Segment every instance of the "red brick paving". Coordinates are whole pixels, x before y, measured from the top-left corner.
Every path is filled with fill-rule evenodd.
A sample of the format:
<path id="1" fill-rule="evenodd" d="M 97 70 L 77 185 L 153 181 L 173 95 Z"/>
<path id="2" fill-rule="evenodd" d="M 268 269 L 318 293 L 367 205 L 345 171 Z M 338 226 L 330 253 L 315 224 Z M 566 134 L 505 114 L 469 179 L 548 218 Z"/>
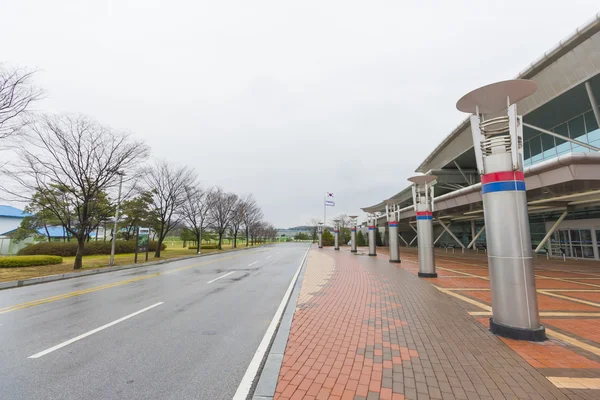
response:
<path id="1" fill-rule="evenodd" d="M 559 319 L 555 318 L 556 319 L 542 319 L 543 323 L 560 329 L 586 339 L 596 342 L 597 345 L 600 345 L 600 319 L 596 318 L 563 318 Z"/>
<path id="2" fill-rule="evenodd" d="M 597 363 L 551 342 L 538 347 L 541 351 L 532 351 L 520 342 L 513 343 L 530 360 L 521 357 L 466 313 L 462 302 L 435 289 L 431 281 L 442 282 L 455 280 L 475 286 L 486 280 L 477 278 L 440 278 L 433 280 L 420 279 L 414 276 L 414 266 L 407 262 L 400 265 L 388 263 L 386 254 L 372 257 L 351 254 L 346 248 L 337 253 L 331 249 L 315 250 L 310 252 L 300 298 L 294 318 L 274 399 L 430 399 L 479 398 L 486 399 L 520 398 L 565 399 L 589 398 L 590 391 L 558 389 L 530 364 L 547 365 L 561 369 L 576 364 L 588 369 L 596 368 Z"/>

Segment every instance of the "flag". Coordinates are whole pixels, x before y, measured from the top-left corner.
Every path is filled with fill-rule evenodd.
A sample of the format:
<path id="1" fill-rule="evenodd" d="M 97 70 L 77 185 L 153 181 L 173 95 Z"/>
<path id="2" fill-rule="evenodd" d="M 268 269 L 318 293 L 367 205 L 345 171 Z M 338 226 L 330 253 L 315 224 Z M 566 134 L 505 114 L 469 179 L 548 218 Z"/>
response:
<path id="1" fill-rule="evenodd" d="M 325 202 L 325 206 L 331 206 L 331 207 L 335 206 L 335 202 L 333 200 L 333 193 L 327 192 L 326 193 Z"/>

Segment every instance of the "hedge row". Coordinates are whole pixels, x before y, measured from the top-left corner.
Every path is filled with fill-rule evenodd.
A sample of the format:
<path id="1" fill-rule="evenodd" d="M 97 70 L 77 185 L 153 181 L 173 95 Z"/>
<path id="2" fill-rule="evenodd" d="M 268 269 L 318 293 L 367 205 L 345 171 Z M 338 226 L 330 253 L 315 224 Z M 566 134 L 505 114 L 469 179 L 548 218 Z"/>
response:
<path id="1" fill-rule="evenodd" d="M 66 257 L 71 256 L 75 256 L 77 251 L 77 242 L 42 242 L 35 244 L 31 244 L 22 249 L 17 253 L 20 255 L 52 255 Z M 111 242 L 97 242 L 93 241 L 85 243 L 84 251 L 84 255 L 103 255 L 111 253 Z M 128 241 L 116 240 L 116 254 L 131 253 L 135 253 L 135 241 Z M 149 251 L 156 251 L 157 241 L 149 241 Z M 161 250 L 165 249 L 166 245 L 163 243 Z"/>
<path id="2" fill-rule="evenodd" d="M 62 257 L 58 256 L 36 255 L 31 256 L 16 256 L 0 257 L 0 268 L 8 268 L 23 267 L 36 266 L 58 264 L 62 263 Z"/>
<path id="3" fill-rule="evenodd" d="M 201 245 L 201 250 L 216 249 L 218 249 L 218 245 L 214 244 L 208 244 L 206 245 Z M 191 246 L 187 248 L 190 250 L 197 250 L 197 246 Z"/>

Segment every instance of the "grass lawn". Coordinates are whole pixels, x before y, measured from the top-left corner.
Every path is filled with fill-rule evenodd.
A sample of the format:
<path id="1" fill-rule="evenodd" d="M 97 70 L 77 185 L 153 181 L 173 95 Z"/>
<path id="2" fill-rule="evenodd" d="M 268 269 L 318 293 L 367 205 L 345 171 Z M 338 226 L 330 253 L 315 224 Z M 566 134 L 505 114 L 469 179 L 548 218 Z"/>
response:
<path id="1" fill-rule="evenodd" d="M 30 278 L 73 272 L 74 257 L 63 257 L 63 263 L 59 264 L 33 267 L 11 268 L 0 268 L 0 282 L 19 280 Z M 110 255 L 97 255 L 93 256 L 83 256 L 83 268 L 80 270 L 107 267 L 110 259 Z M 160 260 L 194 255 L 198 251 L 180 247 L 170 247 L 167 243 L 167 249 L 161 251 L 161 255 Z M 133 264 L 134 260 L 134 253 L 129 254 L 119 254 L 115 255 L 115 266 Z M 145 258 L 145 254 L 138 254 L 138 264 L 144 263 Z M 216 252 L 219 250 L 206 249 L 208 250 L 201 250 L 203 254 Z M 155 261 L 160 259 L 153 258 L 153 252 L 150 252 L 148 261 Z M 222 250 L 229 250 L 233 246 L 225 244 Z M 238 243 L 238 248 L 242 248 L 246 245 Z"/>

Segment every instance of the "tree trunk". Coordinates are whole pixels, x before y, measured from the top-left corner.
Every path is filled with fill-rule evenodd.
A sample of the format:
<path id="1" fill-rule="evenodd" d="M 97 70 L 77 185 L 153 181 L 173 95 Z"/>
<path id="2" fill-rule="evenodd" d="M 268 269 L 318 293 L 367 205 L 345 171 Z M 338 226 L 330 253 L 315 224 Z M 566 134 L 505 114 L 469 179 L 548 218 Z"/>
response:
<path id="1" fill-rule="evenodd" d="M 197 254 L 200 254 L 201 252 L 201 231 L 198 231 L 197 236 Z"/>
<path id="2" fill-rule="evenodd" d="M 237 231 L 234 232 L 233 244 L 233 248 L 236 248 L 237 246 Z"/>
<path id="3" fill-rule="evenodd" d="M 161 254 L 161 249 L 164 238 L 163 239 L 160 235 L 158 238 L 157 246 L 154 257 L 156 258 L 160 258 Z"/>
<path id="4" fill-rule="evenodd" d="M 249 247 L 249 230 L 247 226 L 245 230 L 246 234 L 246 247 Z"/>
<path id="5" fill-rule="evenodd" d="M 77 250 L 74 263 L 74 269 L 77 270 L 82 268 L 82 259 L 84 250 L 85 242 L 85 236 L 81 237 L 77 237 Z"/>
<path id="6" fill-rule="evenodd" d="M 51 238 L 48 228 L 46 224 L 44 224 L 44 229 L 45 229 L 48 240 L 48 242 L 51 242 Z"/>
<path id="7" fill-rule="evenodd" d="M 219 236 L 218 247 L 219 250 L 222 250 L 222 239 L 223 233 L 221 232 L 219 232 Z"/>

